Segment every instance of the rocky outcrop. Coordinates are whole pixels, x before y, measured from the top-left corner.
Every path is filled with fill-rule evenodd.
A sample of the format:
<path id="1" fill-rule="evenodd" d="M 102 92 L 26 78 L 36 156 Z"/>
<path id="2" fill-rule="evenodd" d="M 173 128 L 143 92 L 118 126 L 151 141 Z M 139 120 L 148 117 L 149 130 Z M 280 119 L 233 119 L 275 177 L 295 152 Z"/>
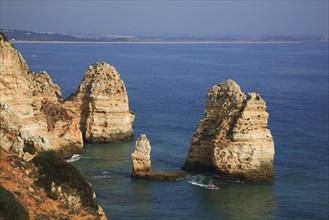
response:
<path id="1" fill-rule="evenodd" d="M 34 146 L 38 151 L 53 149 L 61 152 L 67 157 L 80 152 L 83 145 L 83 137 L 88 142 L 107 142 L 127 140 L 133 137 L 132 125 L 134 120 L 134 115 L 129 109 L 127 92 L 124 84 L 115 68 L 106 63 L 97 63 L 89 67 L 77 91 L 64 101 L 61 95 L 60 89 L 52 80 L 46 72 L 34 73 L 29 69 L 27 64 L 21 55 L 11 44 L 3 34 L 0 34 L 0 53 L 1 64 L 0 73 L 0 113 L 0 146 L 7 150 L 14 149 L 21 152 L 24 145 Z"/>
<path id="2" fill-rule="evenodd" d="M 185 173 L 177 172 L 153 172 L 151 168 L 151 161 L 150 156 L 151 148 L 150 143 L 145 134 L 141 134 L 139 138 L 136 142 L 134 151 L 131 155 L 132 161 L 132 177 L 135 178 L 139 179 L 158 180 L 168 180 L 173 181 L 181 179 L 185 179 L 186 175 Z"/>
<path id="3" fill-rule="evenodd" d="M 32 72 L 21 55 L 6 38 L 3 34 L 0 33 L 0 60 L 1 64 L 0 73 L 0 135 L 1 137 L 0 146 L 7 150 L 14 148 L 18 151 L 22 151 L 23 145 L 30 145 L 39 150 L 44 150 L 53 149 L 61 152 L 66 156 L 70 156 L 81 151 L 82 145 L 82 136 L 78 119 L 72 113 L 63 108 L 60 89 L 51 79 L 45 71 L 38 74 Z"/>
<path id="4" fill-rule="evenodd" d="M 268 115 L 265 102 L 258 93 L 249 93 L 247 97 L 233 80 L 228 80 L 215 86 L 209 91 L 204 116 L 197 128 L 195 133 L 192 138 L 191 145 L 183 169 L 187 170 L 202 169 L 216 169 L 219 175 L 223 177 L 248 179 L 253 180 L 268 180 L 274 178 L 273 159 L 274 161 L 274 143 L 270 132 L 267 127 L 268 121 Z"/>
<path id="5" fill-rule="evenodd" d="M 88 142 L 108 142 L 132 139 L 133 135 L 132 125 L 134 120 L 134 114 L 130 111 L 129 111 L 128 98 L 125 85 L 120 76 L 113 66 L 103 62 L 99 62 L 89 67 L 81 83 L 76 92 L 69 97 L 65 102 L 66 108 L 74 112 L 80 120 L 80 126 L 85 139 Z"/>
<path id="6" fill-rule="evenodd" d="M 87 220 L 90 219 L 107 220 L 105 214 L 99 205 L 97 210 L 90 207 L 86 207 L 82 202 L 81 196 L 78 195 L 76 189 L 71 189 L 68 185 L 62 186 L 56 185 L 52 182 L 51 187 L 52 197 L 49 196 L 45 189 L 38 184 L 35 183 L 39 176 L 39 170 L 30 159 L 25 159 L 26 152 L 22 158 L 16 153 L 12 151 L 4 151 L 0 146 L 0 185 L 8 191 L 12 192 L 17 200 L 28 211 L 30 219 L 83 219 Z M 62 166 L 69 169 L 67 165 Z"/>
<path id="7" fill-rule="evenodd" d="M 145 134 L 141 134 L 139 138 L 136 142 L 134 151 L 131 155 L 132 161 L 132 170 L 133 172 L 140 171 L 151 171 L 151 161 L 150 157 L 151 147 L 150 143 Z"/>

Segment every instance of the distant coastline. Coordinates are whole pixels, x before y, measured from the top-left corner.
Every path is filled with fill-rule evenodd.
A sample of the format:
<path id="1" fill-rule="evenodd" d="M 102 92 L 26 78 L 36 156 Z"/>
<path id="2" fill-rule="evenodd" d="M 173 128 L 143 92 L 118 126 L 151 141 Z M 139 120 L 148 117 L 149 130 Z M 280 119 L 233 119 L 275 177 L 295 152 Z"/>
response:
<path id="1" fill-rule="evenodd" d="M 40 32 L 34 31 L 13 30 L 9 29 L 0 29 L 0 32 L 4 32 L 11 43 L 61 43 L 106 44 L 271 44 L 294 43 L 317 42 L 329 42 L 329 37 L 325 35 L 305 36 L 262 36 L 264 37 L 256 36 L 236 36 L 214 35 L 205 36 L 196 34 L 190 35 L 180 35 L 146 36 L 122 35 L 114 35 L 110 34 L 104 35 L 81 35 L 83 34 L 76 35 L 61 33 Z"/>
<path id="2" fill-rule="evenodd" d="M 306 43 L 303 41 L 140 41 L 128 42 L 124 41 L 120 42 L 120 41 L 116 42 L 112 42 L 92 41 L 9 41 L 12 43 L 24 43 L 47 44 L 45 43 L 52 44 L 291 44 Z"/>

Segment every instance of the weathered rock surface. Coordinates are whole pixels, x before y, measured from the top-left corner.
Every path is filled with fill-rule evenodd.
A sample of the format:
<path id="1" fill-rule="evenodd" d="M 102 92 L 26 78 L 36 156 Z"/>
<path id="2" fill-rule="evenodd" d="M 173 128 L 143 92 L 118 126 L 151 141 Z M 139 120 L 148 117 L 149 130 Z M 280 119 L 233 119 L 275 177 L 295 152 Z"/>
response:
<path id="1" fill-rule="evenodd" d="M 29 213 L 30 220 L 37 219 L 81 219 L 88 220 L 92 219 L 105 220 L 107 219 L 101 207 L 99 206 L 98 210 L 83 206 L 79 195 L 74 190 L 70 190 L 68 186 L 63 187 L 52 184 L 52 192 L 59 197 L 55 200 L 50 198 L 45 189 L 36 184 L 35 182 L 38 176 L 38 170 L 31 160 L 31 155 L 25 153 L 22 159 L 17 153 L 10 151 L 4 151 L 0 146 L 0 185 L 14 194 L 16 199 L 24 206 Z"/>
<path id="2" fill-rule="evenodd" d="M 136 142 L 134 151 L 131 155 L 132 161 L 132 170 L 133 172 L 140 171 L 151 171 L 151 161 L 150 157 L 151 147 L 150 143 L 145 134 L 141 134 L 139 138 Z"/>
<path id="3" fill-rule="evenodd" d="M 53 149 L 61 152 L 67 157 L 80 152 L 83 145 L 83 136 L 87 142 L 107 142 L 127 140 L 133 137 L 132 125 L 134 120 L 134 115 L 129 109 L 126 88 L 115 68 L 106 63 L 97 63 L 89 68 L 76 92 L 64 101 L 61 95 L 60 89 L 52 80 L 46 72 L 36 74 L 31 71 L 22 56 L 11 44 L 3 34 L 0 34 L 0 57 L 1 61 L 0 76 L 0 138 L 0 146 L 7 150 L 14 148 L 20 152 L 25 144 L 33 146 L 38 150 L 46 150 Z"/>
<path id="4" fill-rule="evenodd" d="M 168 180 L 173 181 L 181 179 L 183 179 L 186 177 L 186 173 L 176 172 L 153 172 L 151 166 L 151 161 L 150 156 L 151 148 L 150 143 L 145 134 L 141 134 L 139 138 L 136 142 L 135 148 L 133 153 L 131 154 L 133 166 L 132 164 L 132 177 L 135 178 L 139 179 L 158 180 Z"/>
<path id="5" fill-rule="evenodd" d="M 273 159 L 274 161 L 274 143 L 270 132 L 267 127 L 268 121 L 268 115 L 265 102 L 258 93 L 249 93 L 248 96 L 241 92 L 240 88 L 233 80 L 228 80 L 213 87 L 208 94 L 208 98 L 205 111 L 204 116 L 197 128 L 195 133 L 192 138 L 190 149 L 185 163 L 183 169 L 187 170 L 215 168 L 222 177 L 233 177 L 254 180 L 268 180 L 274 178 Z"/>
<path id="6" fill-rule="evenodd" d="M 125 85 L 120 76 L 113 66 L 103 62 L 99 62 L 89 67 L 81 83 L 76 92 L 69 97 L 65 102 L 66 108 L 74 112 L 80 120 L 80 126 L 85 139 L 88 142 L 108 142 L 132 139 L 133 135 L 132 125 L 134 120 L 134 114 L 130 111 L 129 111 L 128 98 Z"/>
<path id="7" fill-rule="evenodd" d="M 1 137 L 0 146 L 6 149 L 15 148 L 16 151 L 21 151 L 24 145 L 31 145 L 40 150 L 44 150 L 53 149 L 58 151 L 62 151 L 64 155 L 68 156 L 80 152 L 83 144 L 81 132 L 79 128 L 79 122 L 75 116 L 69 111 L 63 108 L 60 89 L 51 79 L 45 71 L 38 74 L 33 73 L 28 67 L 25 61 L 21 55 L 11 44 L 1 32 L 0 34 L 0 60 L 1 64 L 0 73 L 0 135 Z"/>

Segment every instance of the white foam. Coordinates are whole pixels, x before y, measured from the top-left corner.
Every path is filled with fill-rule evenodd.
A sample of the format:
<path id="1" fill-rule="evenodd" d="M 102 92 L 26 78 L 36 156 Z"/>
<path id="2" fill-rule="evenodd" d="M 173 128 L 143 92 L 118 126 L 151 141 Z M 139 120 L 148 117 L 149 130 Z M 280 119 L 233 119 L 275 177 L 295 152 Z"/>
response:
<path id="1" fill-rule="evenodd" d="M 188 178 L 189 180 L 187 182 L 193 185 L 194 185 L 208 189 L 214 190 L 218 190 L 220 188 L 216 187 L 209 187 L 209 184 L 212 184 L 212 180 L 205 176 L 199 175 L 195 175 L 197 176 L 189 176 Z M 205 183 L 207 184 L 204 184 Z"/>
<path id="2" fill-rule="evenodd" d="M 192 184 L 193 185 L 199 186 L 207 189 L 213 190 L 217 190 L 220 188 L 216 187 L 217 188 L 209 187 L 208 185 L 200 183 L 193 181 L 186 181 Z"/>
<path id="3" fill-rule="evenodd" d="M 74 154 L 71 158 L 66 160 L 66 161 L 70 163 L 73 162 L 77 161 L 83 156 L 79 154 Z"/>
<path id="4" fill-rule="evenodd" d="M 107 178 L 105 179 L 110 179 L 113 177 L 109 175 L 102 175 L 100 176 L 94 176 L 91 178 L 96 179 L 102 179 Z"/>
<path id="5" fill-rule="evenodd" d="M 207 185 L 193 181 L 193 180 L 189 181 L 186 182 L 188 182 L 192 184 L 192 185 L 196 185 L 201 187 L 208 188 Z"/>

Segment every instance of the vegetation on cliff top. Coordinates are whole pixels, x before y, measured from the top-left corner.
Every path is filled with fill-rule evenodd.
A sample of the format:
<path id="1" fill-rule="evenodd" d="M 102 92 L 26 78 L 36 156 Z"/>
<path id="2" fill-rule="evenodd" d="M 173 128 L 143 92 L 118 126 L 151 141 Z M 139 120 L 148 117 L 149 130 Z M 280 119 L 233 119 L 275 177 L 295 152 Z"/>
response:
<path id="1" fill-rule="evenodd" d="M 93 197 L 94 192 L 90 184 L 84 176 L 73 166 L 64 160 L 64 158 L 54 150 L 40 152 L 33 160 L 34 164 L 38 167 L 39 171 L 37 183 L 36 184 L 44 188 L 48 194 L 50 198 L 56 199 L 58 197 L 52 191 L 52 183 L 55 183 L 56 186 L 60 186 L 64 189 L 71 188 L 77 192 L 81 199 L 82 205 L 86 207 L 90 207 L 97 211 L 98 206 Z"/>
<path id="2" fill-rule="evenodd" d="M 15 197 L 12 193 L 1 186 L 0 187 L 0 219 L 11 220 L 11 219 L 20 220 L 27 220 L 29 219 L 29 215 L 26 209 L 17 201 Z"/>

